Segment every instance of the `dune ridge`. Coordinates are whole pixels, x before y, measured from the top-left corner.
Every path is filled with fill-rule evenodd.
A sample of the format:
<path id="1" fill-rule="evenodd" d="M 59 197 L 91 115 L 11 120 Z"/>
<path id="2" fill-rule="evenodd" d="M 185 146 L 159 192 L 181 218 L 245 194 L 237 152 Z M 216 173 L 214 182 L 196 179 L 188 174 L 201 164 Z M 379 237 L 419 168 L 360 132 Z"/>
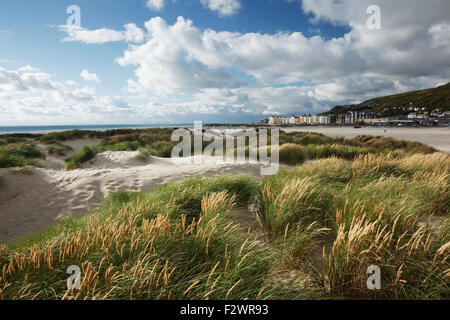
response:
<path id="1" fill-rule="evenodd" d="M 103 152 L 81 169 L 70 171 L 56 169 L 30 168 L 28 173 L 16 173 L 7 170 L 0 194 L 0 243 L 7 241 L 15 237 L 41 230 L 59 220 L 69 216 L 84 213 L 88 210 L 97 206 L 112 193 L 120 191 L 143 191 L 151 189 L 170 181 L 181 180 L 186 177 L 194 175 L 218 175 L 228 173 L 248 173 L 258 176 L 260 172 L 260 166 L 250 164 L 218 163 L 214 161 L 208 161 L 199 164 L 193 163 L 194 158 L 167 159 L 151 157 L 146 163 L 137 159 L 139 152 Z"/>

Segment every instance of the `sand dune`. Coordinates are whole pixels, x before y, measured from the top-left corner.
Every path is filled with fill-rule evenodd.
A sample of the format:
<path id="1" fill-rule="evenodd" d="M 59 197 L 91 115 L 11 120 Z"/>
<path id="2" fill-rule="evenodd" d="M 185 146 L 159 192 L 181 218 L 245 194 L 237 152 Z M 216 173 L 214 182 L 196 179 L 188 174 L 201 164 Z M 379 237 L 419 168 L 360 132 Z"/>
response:
<path id="1" fill-rule="evenodd" d="M 59 169 L 49 169 L 33 168 L 30 174 L 24 174 L 8 172 L 0 189 L 0 242 L 7 241 L 14 237 L 41 230 L 59 219 L 63 219 L 71 214 L 75 215 L 84 213 L 90 208 L 97 206 L 110 194 L 117 191 L 133 191 L 148 190 L 168 181 L 180 180 L 186 177 L 198 174 L 205 175 L 215 175 L 227 173 L 248 173 L 258 176 L 261 168 L 257 165 L 239 165 L 231 163 L 224 164 L 207 161 L 203 164 L 192 164 L 193 158 L 173 159 L 151 158 L 147 163 L 136 159 L 138 152 L 103 152 L 81 170 L 67 171 Z"/>

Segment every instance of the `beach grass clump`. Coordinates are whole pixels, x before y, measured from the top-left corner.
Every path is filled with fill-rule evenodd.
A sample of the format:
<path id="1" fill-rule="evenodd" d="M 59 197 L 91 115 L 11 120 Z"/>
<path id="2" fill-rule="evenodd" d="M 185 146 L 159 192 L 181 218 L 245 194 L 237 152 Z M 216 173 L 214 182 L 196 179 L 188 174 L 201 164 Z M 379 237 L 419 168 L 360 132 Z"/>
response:
<path id="1" fill-rule="evenodd" d="M 344 145 L 333 144 L 319 145 L 310 144 L 305 147 L 305 154 L 308 159 L 322 159 L 326 158 L 335 157 L 342 158 L 348 160 L 352 160 L 361 155 L 366 155 L 372 152 L 368 149 L 369 148 Z"/>
<path id="2" fill-rule="evenodd" d="M 41 135 L 39 139 L 41 143 L 46 144 L 54 144 L 55 142 L 62 141 L 81 139 L 85 138 L 86 136 L 89 132 L 88 131 L 78 130 L 72 130 L 68 131 L 56 132 Z"/>
<path id="3" fill-rule="evenodd" d="M 351 139 L 348 139 L 344 137 L 330 137 L 319 133 L 307 132 L 296 132 L 290 133 L 280 132 L 279 140 L 280 145 L 289 144 L 295 144 L 306 147 L 310 145 L 318 146 L 331 145 L 342 147 L 358 147 L 363 150 L 368 150 L 372 153 L 390 153 L 397 151 L 403 154 L 429 154 L 437 152 L 437 150 L 419 142 L 399 140 L 390 137 L 361 135 Z M 366 155 L 367 151 L 364 152 Z"/>
<path id="4" fill-rule="evenodd" d="M 16 136 L 11 136 L 5 135 L 0 138 L 0 146 L 7 145 L 7 144 L 11 144 L 22 143 L 27 141 L 25 138 Z"/>
<path id="5" fill-rule="evenodd" d="M 159 141 L 155 143 L 154 144 L 139 148 L 140 156 L 139 154 L 138 158 L 144 161 L 149 159 L 152 155 L 153 156 L 164 158 L 170 158 L 172 154 L 172 151 L 175 145 L 176 144 Z"/>
<path id="6" fill-rule="evenodd" d="M 353 163 L 337 158 L 330 158 L 290 169 L 281 170 L 277 175 L 264 178 L 262 183 L 263 223 L 270 240 L 284 248 L 282 261 L 288 261 L 296 268 L 309 271 L 316 281 L 322 283 L 322 289 L 326 296 L 344 298 L 413 299 L 444 299 L 448 297 L 450 269 L 449 259 L 450 255 L 449 231 L 450 207 L 449 169 L 450 157 L 446 154 L 435 153 L 430 155 L 419 154 L 400 158 L 389 155 L 360 155 Z M 367 268 L 372 265 L 380 266 L 382 274 L 382 290 L 367 290 Z M 322 245 L 323 250 L 318 258 L 319 249 Z"/>
<path id="7" fill-rule="evenodd" d="M 70 146 L 58 142 L 52 144 L 47 147 L 47 152 L 50 154 L 60 156 L 65 156 L 69 153 L 73 151 L 73 148 Z"/>
<path id="8" fill-rule="evenodd" d="M 105 143 L 100 144 L 97 148 L 99 152 L 110 151 L 134 151 L 138 150 L 139 146 L 140 146 L 138 142 L 134 141 L 122 141 L 112 144 L 103 144 Z"/>
<path id="9" fill-rule="evenodd" d="M 79 169 L 82 164 L 95 158 L 95 157 L 98 152 L 97 148 L 88 146 L 83 146 L 82 150 L 79 152 L 65 159 L 66 165 L 66 169 L 69 170 Z"/>
<path id="10" fill-rule="evenodd" d="M 290 143 L 292 144 L 285 144 L 280 146 L 279 151 L 280 162 L 283 163 L 291 165 L 296 165 L 304 163 L 306 159 L 306 154 L 305 149 L 301 146 L 294 144 Z"/>
<path id="11" fill-rule="evenodd" d="M 156 129 L 135 130 L 122 132 L 120 131 L 116 132 L 114 131 L 105 133 L 106 135 L 100 145 L 102 147 L 106 150 L 114 151 L 114 148 L 127 149 L 119 151 L 136 151 L 141 147 L 145 147 L 160 143 L 171 143 L 171 136 L 173 129 L 164 129 L 154 128 Z"/>
<path id="12" fill-rule="evenodd" d="M 45 158 L 45 155 L 38 149 L 37 149 L 35 145 L 30 143 L 20 143 L 18 144 L 10 144 L 6 147 L 3 148 L 3 151 L 7 152 L 8 154 L 15 155 L 25 158 L 29 159 L 36 158 Z"/>
<path id="13" fill-rule="evenodd" d="M 171 141 L 171 133 L 174 129 L 158 129 L 154 129 L 123 131 L 117 131 L 106 132 L 102 142 L 98 147 L 98 152 L 109 151 L 141 151 L 140 159 L 145 159 L 152 155 L 166 158 L 170 158 L 172 150 L 175 145 Z"/>
<path id="14" fill-rule="evenodd" d="M 148 161 L 151 157 L 155 155 L 153 150 L 151 148 L 147 147 L 143 147 L 139 148 L 139 154 L 137 157 L 138 160 L 144 161 Z"/>
<path id="15" fill-rule="evenodd" d="M 294 134 L 293 135 L 293 142 L 296 144 L 307 146 L 308 145 L 319 145 L 332 144 L 335 140 L 331 137 L 326 136 L 322 134 L 316 133 L 296 133 Z"/>
<path id="16" fill-rule="evenodd" d="M 265 179 L 262 190 L 262 196 L 264 208 L 263 224 L 270 237 L 275 238 L 285 233 L 287 228 L 295 229 L 299 223 L 305 227 L 316 221 L 320 221 L 322 226 L 326 225 L 328 208 L 332 199 L 326 191 L 319 187 L 319 183 L 313 179 L 307 178 L 300 179 L 284 178 L 278 181 L 278 177 L 273 177 Z"/>
<path id="17" fill-rule="evenodd" d="M 29 165 L 34 166 L 43 166 L 39 161 L 40 158 L 45 158 L 44 154 L 32 144 L 28 143 L 12 143 L 0 147 L 0 168 L 24 167 Z"/>
<path id="18" fill-rule="evenodd" d="M 367 147 L 376 152 L 382 152 L 387 150 L 392 151 L 397 150 L 401 150 L 407 153 L 412 154 L 418 153 L 429 154 L 437 152 L 437 150 L 432 147 L 426 145 L 419 142 L 407 141 L 403 140 L 399 140 L 389 137 L 361 135 L 347 141 L 351 144 L 359 146 Z"/>
<path id="19" fill-rule="evenodd" d="M 17 155 L 7 154 L 9 153 L 5 152 L 0 151 L 0 168 L 25 167 L 24 166 L 32 165 L 31 166 L 41 167 L 43 165 L 38 161 L 40 160 L 32 159 L 27 159 L 21 156 Z"/>
<path id="20" fill-rule="evenodd" d="M 382 219 L 372 222 L 363 215 L 353 217 L 349 226 L 345 223 L 340 225 L 337 236 L 327 260 L 327 274 L 332 292 L 337 295 L 349 298 L 407 299 L 445 299 L 448 293 L 449 258 L 449 243 L 442 243 L 433 232 L 424 227 L 419 226 L 417 217 L 409 216 L 404 223 L 408 225 L 408 230 L 404 232 L 397 232 L 395 220 L 393 224 L 385 224 Z M 367 290 L 367 268 L 372 265 L 376 265 L 381 269 L 382 283 L 380 290 Z"/>
<path id="21" fill-rule="evenodd" d="M 352 160 L 361 155 L 372 153 L 368 148 L 347 145 L 327 144 L 318 144 L 320 145 L 311 144 L 304 146 L 291 143 L 289 144 L 280 145 L 279 151 L 281 163 L 292 165 L 297 165 L 302 164 L 307 160 L 314 160 L 335 157 L 348 160 Z"/>

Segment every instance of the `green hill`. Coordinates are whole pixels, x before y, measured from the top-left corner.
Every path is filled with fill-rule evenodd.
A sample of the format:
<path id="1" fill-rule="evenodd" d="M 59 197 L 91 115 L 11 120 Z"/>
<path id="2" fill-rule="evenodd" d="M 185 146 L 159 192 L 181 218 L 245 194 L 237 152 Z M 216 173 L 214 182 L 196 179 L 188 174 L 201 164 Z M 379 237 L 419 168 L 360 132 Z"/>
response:
<path id="1" fill-rule="evenodd" d="M 338 114 L 357 110 L 368 109 L 382 113 L 384 115 L 388 116 L 404 114 L 411 112 L 410 107 L 415 107 L 426 108 L 426 111 L 432 111 L 437 108 L 441 111 L 450 111 L 450 82 L 448 84 L 434 88 L 403 93 L 394 95 L 375 98 L 364 102 L 358 105 L 348 106 L 336 106 L 327 113 L 330 113 Z"/>

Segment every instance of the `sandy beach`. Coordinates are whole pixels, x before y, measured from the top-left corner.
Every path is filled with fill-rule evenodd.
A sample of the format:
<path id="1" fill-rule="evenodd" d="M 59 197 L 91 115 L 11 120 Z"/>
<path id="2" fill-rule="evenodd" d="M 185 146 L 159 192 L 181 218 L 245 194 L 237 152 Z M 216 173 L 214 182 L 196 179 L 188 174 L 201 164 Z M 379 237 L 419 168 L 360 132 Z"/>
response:
<path id="1" fill-rule="evenodd" d="M 287 132 L 312 132 L 321 133 L 330 136 L 343 136 L 347 138 L 353 138 L 359 135 L 366 135 L 390 137 L 401 140 L 417 141 L 431 146 L 440 151 L 450 153 L 450 128 L 445 127 L 435 128 L 405 128 L 387 127 L 389 128 L 381 127 L 364 127 L 360 129 L 356 129 L 352 127 L 300 127 L 298 128 L 284 128 L 283 130 Z"/>

